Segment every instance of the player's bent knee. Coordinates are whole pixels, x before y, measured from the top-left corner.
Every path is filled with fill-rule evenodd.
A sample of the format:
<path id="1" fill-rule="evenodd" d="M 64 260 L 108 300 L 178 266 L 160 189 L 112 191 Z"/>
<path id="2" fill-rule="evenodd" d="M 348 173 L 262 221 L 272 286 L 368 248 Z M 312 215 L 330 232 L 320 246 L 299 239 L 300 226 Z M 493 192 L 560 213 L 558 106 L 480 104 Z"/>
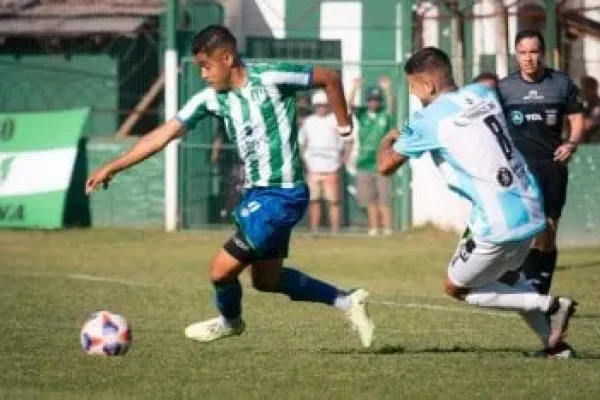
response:
<path id="1" fill-rule="evenodd" d="M 456 285 L 447 277 L 446 277 L 443 284 L 445 294 L 458 300 L 463 300 L 468 293 L 470 289 L 462 287 Z"/>
<path id="2" fill-rule="evenodd" d="M 273 283 L 273 282 L 266 281 L 253 279 L 252 284 L 254 288 L 258 291 L 263 292 L 276 292 L 278 288 L 277 282 Z"/>
<path id="3" fill-rule="evenodd" d="M 513 286 L 519 281 L 520 277 L 520 272 L 518 271 L 508 271 L 502 276 L 498 279 L 500 282 L 510 286 Z"/>
<path id="4" fill-rule="evenodd" d="M 254 263 L 252 266 L 251 273 L 252 284 L 255 289 L 262 292 L 278 292 L 280 284 L 282 262 L 279 260 L 267 260 Z"/>
<path id="5" fill-rule="evenodd" d="M 237 277 L 243 270 L 247 264 L 237 258 L 227 251 L 227 247 L 223 248 L 216 254 L 211 263 L 210 270 L 210 278 L 212 282 L 219 282 L 229 280 Z"/>

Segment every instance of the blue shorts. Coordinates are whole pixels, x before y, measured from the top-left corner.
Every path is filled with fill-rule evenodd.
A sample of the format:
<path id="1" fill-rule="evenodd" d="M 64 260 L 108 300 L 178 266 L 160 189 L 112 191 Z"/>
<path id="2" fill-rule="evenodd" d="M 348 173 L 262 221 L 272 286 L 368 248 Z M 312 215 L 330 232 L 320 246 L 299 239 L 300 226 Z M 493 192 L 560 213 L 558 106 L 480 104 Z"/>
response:
<path id="1" fill-rule="evenodd" d="M 280 188 L 252 188 L 246 192 L 233 213 L 238 227 L 244 238 L 256 253 L 259 259 L 275 259 L 287 257 L 292 228 L 303 218 L 309 201 L 309 189 L 304 184 L 295 188 L 286 189 Z"/>

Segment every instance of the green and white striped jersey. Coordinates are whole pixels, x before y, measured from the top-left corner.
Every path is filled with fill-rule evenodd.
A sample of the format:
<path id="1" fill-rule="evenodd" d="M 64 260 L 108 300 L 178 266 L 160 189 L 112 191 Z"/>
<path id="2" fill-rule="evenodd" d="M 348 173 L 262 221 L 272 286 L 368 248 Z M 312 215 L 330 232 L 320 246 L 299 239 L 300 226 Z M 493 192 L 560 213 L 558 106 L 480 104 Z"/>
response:
<path id="1" fill-rule="evenodd" d="M 271 187 L 292 188 L 304 182 L 302 166 L 297 135 L 295 92 L 309 88 L 312 82 L 312 66 L 286 63 L 263 63 L 259 64 L 245 64 L 247 81 L 244 87 L 223 92 L 218 92 L 209 87 L 192 97 L 175 117 L 191 130 L 202 117 L 212 114 L 224 119 L 228 136 L 236 145 L 241 159 L 244 163 L 246 175 L 246 187 Z"/>

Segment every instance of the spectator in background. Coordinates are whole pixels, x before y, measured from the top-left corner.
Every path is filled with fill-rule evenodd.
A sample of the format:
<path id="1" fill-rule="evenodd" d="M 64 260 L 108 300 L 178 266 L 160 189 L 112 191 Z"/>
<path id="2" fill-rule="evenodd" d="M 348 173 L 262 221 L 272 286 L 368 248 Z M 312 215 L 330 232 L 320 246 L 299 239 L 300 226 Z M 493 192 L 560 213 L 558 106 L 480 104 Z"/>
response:
<path id="1" fill-rule="evenodd" d="M 475 83 L 479 83 L 484 84 L 491 88 L 496 89 L 497 89 L 499 81 L 499 80 L 498 76 L 494 73 L 488 72 L 483 72 L 474 78 L 473 82 Z"/>
<path id="2" fill-rule="evenodd" d="M 356 176 L 357 198 L 360 206 L 367 208 L 368 223 L 369 227 L 368 232 L 370 236 L 377 236 L 380 225 L 385 236 L 392 234 L 392 215 L 391 211 L 392 189 L 391 178 L 380 175 L 377 171 L 376 158 L 381 139 L 393 128 L 391 110 L 394 104 L 391 89 L 391 81 L 386 77 L 382 77 L 379 82 L 379 86 L 368 89 L 366 97 L 366 107 L 357 107 L 354 111 L 358 124 L 355 137 L 355 143 L 358 147 L 358 154 L 356 164 L 357 172 Z M 354 104 L 354 98 L 358 89 L 363 82 L 359 79 L 355 79 L 349 93 L 348 104 Z"/>
<path id="3" fill-rule="evenodd" d="M 227 218 L 239 202 L 244 189 L 244 168 L 236 150 L 226 133 L 224 121 L 220 118 L 212 145 L 211 154 L 211 162 L 216 169 L 216 173 L 221 175 L 219 192 L 223 196 L 220 214 L 221 219 Z"/>
<path id="4" fill-rule="evenodd" d="M 600 142 L 600 97 L 598 93 L 598 82 L 594 77 L 586 76 L 581 79 L 581 84 L 584 103 L 584 125 L 586 141 L 596 143 Z"/>
<path id="5" fill-rule="evenodd" d="M 311 103 L 309 94 L 305 92 L 301 92 L 296 94 L 296 106 L 298 110 L 302 109 L 306 110 L 310 110 L 311 106 Z"/>
<path id="6" fill-rule="evenodd" d="M 321 219 L 321 201 L 323 198 L 328 202 L 330 227 L 333 234 L 339 232 L 340 224 L 340 171 L 349 152 L 348 140 L 338 136 L 336 129 L 336 120 L 329 107 L 328 99 L 324 91 L 318 90 L 313 94 L 312 102 L 314 109 L 314 113 L 306 118 L 299 132 L 301 151 L 308 174 L 308 183 L 310 192 L 309 225 L 312 232 L 317 234 Z"/>

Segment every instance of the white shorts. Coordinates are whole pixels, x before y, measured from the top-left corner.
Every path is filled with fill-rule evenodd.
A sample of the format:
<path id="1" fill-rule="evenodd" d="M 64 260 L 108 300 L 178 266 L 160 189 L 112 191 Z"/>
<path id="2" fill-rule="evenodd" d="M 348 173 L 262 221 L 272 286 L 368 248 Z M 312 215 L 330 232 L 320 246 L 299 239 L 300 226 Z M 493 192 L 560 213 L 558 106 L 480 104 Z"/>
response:
<path id="1" fill-rule="evenodd" d="M 469 238 L 461 240 L 456 253 L 448 268 L 448 278 L 456 286 L 468 288 L 477 288 L 496 281 L 507 272 L 518 270 L 527 256 L 531 245 L 532 239 L 528 239 L 521 241 L 509 242 L 498 244 L 488 243 L 474 240 Z"/>

